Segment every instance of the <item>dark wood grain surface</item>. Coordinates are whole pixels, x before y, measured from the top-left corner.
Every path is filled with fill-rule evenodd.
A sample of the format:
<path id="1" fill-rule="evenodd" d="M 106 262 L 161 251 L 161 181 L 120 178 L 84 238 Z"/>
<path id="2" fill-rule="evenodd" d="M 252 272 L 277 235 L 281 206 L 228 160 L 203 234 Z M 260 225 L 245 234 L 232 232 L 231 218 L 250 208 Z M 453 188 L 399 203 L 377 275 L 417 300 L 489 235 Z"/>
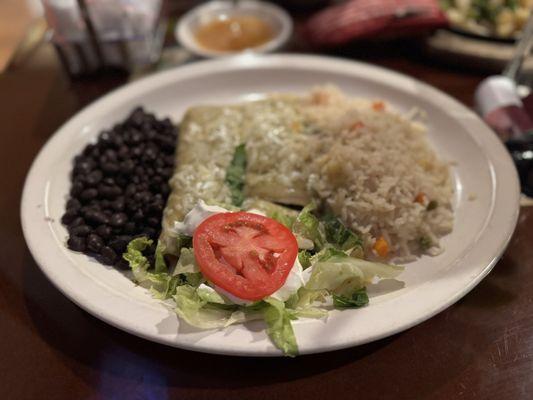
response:
<path id="1" fill-rule="evenodd" d="M 0 231 L 0 399 L 9 399 L 361 399 L 495 399 L 533 399 L 533 209 L 522 208 L 517 229 L 504 256 L 490 275 L 458 303 L 431 319 L 405 332 L 371 344 L 325 354 L 286 359 L 264 359 L 215 356 L 184 351 L 152 343 L 120 331 L 87 314 L 64 297 L 42 274 L 25 245 L 19 221 L 19 206 L 24 177 L 34 157 L 45 142 L 62 123 L 85 105 L 127 80 L 124 74 L 113 74 L 72 82 L 66 78 L 51 48 L 45 44 L 27 62 L 0 75 L 1 164 Z M 483 75 L 437 65 L 425 56 L 417 43 L 398 42 L 388 45 L 355 47 L 336 51 L 336 55 L 361 59 L 405 73 L 435 86 L 470 106 L 474 89 Z"/>

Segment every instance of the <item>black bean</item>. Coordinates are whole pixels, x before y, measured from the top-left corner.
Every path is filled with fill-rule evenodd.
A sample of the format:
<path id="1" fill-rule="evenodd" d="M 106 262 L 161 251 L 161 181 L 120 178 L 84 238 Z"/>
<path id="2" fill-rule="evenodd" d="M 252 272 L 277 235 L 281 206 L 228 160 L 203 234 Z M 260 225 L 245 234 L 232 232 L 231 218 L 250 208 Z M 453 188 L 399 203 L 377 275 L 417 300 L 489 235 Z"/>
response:
<path id="1" fill-rule="evenodd" d="M 118 253 L 122 253 L 125 251 L 128 244 L 131 241 L 132 237 L 128 235 L 119 235 L 112 239 L 108 242 L 108 246 Z"/>
<path id="2" fill-rule="evenodd" d="M 99 183 L 103 176 L 103 174 L 101 170 L 96 169 L 89 173 L 86 178 L 85 181 L 88 185 L 94 186 Z"/>
<path id="3" fill-rule="evenodd" d="M 133 234 L 135 231 L 136 227 L 135 222 L 131 221 L 129 221 L 124 225 L 123 229 L 122 229 L 124 233 L 131 234 Z"/>
<path id="4" fill-rule="evenodd" d="M 160 223 L 160 221 L 156 218 L 152 217 L 147 219 L 147 225 L 151 226 L 152 227 L 158 227 Z"/>
<path id="5" fill-rule="evenodd" d="M 143 140 L 143 136 L 142 132 L 136 130 L 132 132 L 131 138 L 131 142 L 135 144 L 141 143 Z"/>
<path id="6" fill-rule="evenodd" d="M 123 211 L 125 207 L 125 200 L 123 196 L 119 196 L 121 197 L 117 197 L 110 205 L 113 210 L 118 211 Z"/>
<path id="7" fill-rule="evenodd" d="M 100 207 L 100 209 L 108 209 L 110 208 L 112 204 L 112 200 L 104 199 L 99 199 L 97 200 Z"/>
<path id="8" fill-rule="evenodd" d="M 135 164 L 132 159 L 127 159 L 120 163 L 120 172 L 124 174 L 128 174 L 132 173 L 135 169 Z"/>
<path id="9" fill-rule="evenodd" d="M 91 171 L 95 166 L 95 165 L 94 161 L 88 158 L 81 160 L 75 164 L 74 170 L 74 174 L 81 174 L 85 175 L 91 172 Z"/>
<path id="10" fill-rule="evenodd" d="M 140 207 L 139 203 L 130 198 L 129 198 L 126 203 L 126 210 L 129 215 L 134 215 L 134 214 Z"/>
<path id="11" fill-rule="evenodd" d="M 77 181 L 73 181 L 70 192 L 71 195 L 76 197 L 80 195 L 84 188 L 84 186 L 82 182 L 75 180 Z"/>
<path id="12" fill-rule="evenodd" d="M 172 167 L 174 164 L 175 156 L 173 155 L 168 155 L 164 157 L 165 164 L 168 166 Z"/>
<path id="13" fill-rule="evenodd" d="M 110 161 L 106 162 L 101 163 L 101 168 L 104 172 L 108 173 L 113 174 L 119 171 L 119 167 L 118 164 Z"/>
<path id="14" fill-rule="evenodd" d="M 167 117 L 159 121 L 159 123 L 163 128 L 174 131 L 174 126 L 171 121 L 170 118 Z"/>
<path id="15" fill-rule="evenodd" d="M 84 190 L 83 190 L 81 194 L 80 195 L 80 199 L 83 201 L 88 201 L 97 197 L 98 195 L 98 191 L 94 188 L 89 188 Z"/>
<path id="16" fill-rule="evenodd" d="M 132 157 L 136 158 L 142 155 L 143 151 L 144 150 L 140 147 L 135 147 L 130 150 L 130 155 L 131 153 Z"/>
<path id="17" fill-rule="evenodd" d="M 129 270 L 130 268 L 129 263 L 125 260 L 122 258 L 119 259 L 119 260 L 115 262 L 114 266 L 118 269 L 123 270 Z"/>
<path id="18" fill-rule="evenodd" d="M 66 204 L 66 209 L 70 209 L 76 211 L 80 209 L 81 208 L 81 204 L 80 201 L 75 198 L 72 198 L 68 200 Z"/>
<path id="19" fill-rule="evenodd" d="M 151 160 L 155 160 L 159 152 L 158 149 L 154 146 L 150 146 L 148 147 L 147 147 L 144 154 L 146 158 Z"/>
<path id="20" fill-rule="evenodd" d="M 123 146 L 124 142 L 124 140 L 121 136 L 115 135 L 114 135 L 112 139 L 112 143 L 117 147 L 119 147 Z"/>
<path id="21" fill-rule="evenodd" d="M 117 255 L 115 251 L 111 248 L 107 246 L 105 246 L 101 248 L 100 252 L 101 256 L 100 258 L 103 263 L 109 265 L 113 265 L 117 258 Z"/>
<path id="22" fill-rule="evenodd" d="M 97 159 L 100 157 L 101 153 L 100 149 L 98 147 L 94 147 L 90 153 L 90 156 L 94 159 L 96 160 Z"/>
<path id="23" fill-rule="evenodd" d="M 80 251 L 80 252 L 84 251 L 86 247 L 85 243 L 85 239 L 80 237 L 74 236 L 70 236 L 70 237 L 67 242 L 67 245 L 69 249 L 76 251 Z"/>
<path id="24" fill-rule="evenodd" d="M 148 190 L 149 186 L 150 185 L 146 182 L 140 182 L 137 186 L 137 191 L 139 191 L 139 192 Z"/>
<path id="25" fill-rule="evenodd" d="M 117 154 L 114 150 L 110 149 L 108 149 L 104 151 L 103 156 L 104 157 L 109 161 L 116 161 L 117 159 Z"/>
<path id="26" fill-rule="evenodd" d="M 111 236 L 112 230 L 109 226 L 105 225 L 99 225 L 96 229 L 95 231 L 96 233 L 97 234 L 104 239 L 107 239 Z"/>
<path id="27" fill-rule="evenodd" d="M 92 233 L 87 236 L 87 240 L 86 244 L 88 249 L 94 252 L 99 253 L 102 248 L 104 245 L 104 243 L 101 237 L 96 234 Z"/>
<path id="28" fill-rule="evenodd" d="M 78 212 L 76 210 L 68 209 L 70 210 L 66 210 L 61 219 L 61 221 L 64 225 L 68 225 L 70 223 L 78 216 Z"/>
<path id="29" fill-rule="evenodd" d="M 162 212 L 164 207 L 156 202 L 153 202 L 146 207 L 146 212 L 151 215 L 156 215 Z"/>
<path id="30" fill-rule="evenodd" d="M 150 177 L 154 175 L 155 172 L 153 168 L 148 167 L 145 171 L 146 175 L 150 176 Z"/>
<path id="31" fill-rule="evenodd" d="M 71 228 L 70 230 L 70 234 L 76 236 L 84 237 L 88 235 L 91 231 L 91 228 L 88 226 L 84 224 L 83 225 L 79 225 Z"/>
<path id="32" fill-rule="evenodd" d="M 109 222 L 109 218 L 102 212 L 98 210 L 90 209 L 84 213 L 84 215 L 87 221 L 88 222 L 93 225 L 108 224 Z"/>
<path id="33" fill-rule="evenodd" d="M 124 160 L 128 160 L 130 151 L 128 146 L 122 145 L 119 148 L 117 153 L 118 157 Z"/>
<path id="34" fill-rule="evenodd" d="M 157 234 L 157 233 L 156 229 L 148 227 L 146 228 L 144 228 L 143 231 L 145 234 L 151 238 L 155 238 Z"/>
<path id="35" fill-rule="evenodd" d="M 115 185 L 115 181 L 114 177 L 106 177 L 102 179 L 102 183 L 108 185 L 108 186 L 112 186 Z"/>
<path id="36" fill-rule="evenodd" d="M 132 123 L 136 125 L 141 125 L 144 120 L 145 115 L 144 111 L 142 107 L 137 107 L 131 114 L 128 118 L 128 120 L 127 121 Z"/>
<path id="37" fill-rule="evenodd" d="M 125 192 L 125 196 L 128 198 L 129 198 L 134 195 L 137 191 L 136 185 L 132 184 L 129 184 L 126 188 Z"/>
<path id="38" fill-rule="evenodd" d="M 76 217 L 75 219 L 71 221 L 68 225 L 68 228 L 71 229 L 77 226 L 84 224 L 84 219 L 81 217 Z"/>
<path id="39" fill-rule="evenodd" d="M 122 213 L 116 213 L 112 215 L 110 219 L 110 225 L 114 227 L 122 227 L 127 221 L 128 217 L 126 214 Z"/>
<path id="40" fill-rule="evenodd" d="M 140 209 L 139 209 L 135 211 L 132 218 L 135 222 L 139 222 L 143 221 L 145 217 L 144 212 Z"/>
<path id="41" fill-rule="evenodd" d="M 118 175 L 115 180 L 117 185 L 121 188 L 124 188 L 129 182 L 129 178 L 126 176 L 128 175 Z"/>
<path id="42" fill-rule="evenodd" d="M 122 190 L 118 186 L 114 185 L 116 186 L 99 185 L 98 190 L 98 194 L 103 197 L 110 199 L 113 199 L 122 194 Z"/>
<path id="43" fill-rule="evenodd" d="M 165 166 L 165 162 L 163 158 L 159 157 L 154 161 L 154 164 L 156 168 L 160 168 Z"/>
<path id="44" fill-rule="evenodd" d="M 106 130 L 103 130 L 99 135 L 99 139 L 97 145 L 102 145 L 108 143 L 112 136 L 114 136 L 110 131 Z"/>

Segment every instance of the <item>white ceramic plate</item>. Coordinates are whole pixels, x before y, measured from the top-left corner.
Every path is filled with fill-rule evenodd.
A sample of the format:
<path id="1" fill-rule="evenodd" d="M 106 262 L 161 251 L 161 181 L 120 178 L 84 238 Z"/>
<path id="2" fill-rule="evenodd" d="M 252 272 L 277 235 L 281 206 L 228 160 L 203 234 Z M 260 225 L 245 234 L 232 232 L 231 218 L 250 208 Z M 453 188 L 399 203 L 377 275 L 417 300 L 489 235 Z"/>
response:
<path id="1" fill-rule="evenodd" d="M 452 304 L 471 290 L 491 269 L 502 253 L 514 229 L 518 215 L 519 187 L 514 167 L 506 151 L 497 138 L 475 114 L 445 94 L 414 79 L 370 65 L 330 58 L 290 55 L 275 55 L 260 57 L 247 57 L 201 62 L 154 75 L 118 89 L 81 111 L 56 132 L 36 158 L 27 178 L 23 195 L 21 212 L 24 234 L 30 250 L 46 276 L 71 300 L 97 317 L 125 331 L 164 344 L 198 351 L 236 355 L 277 356 L 282 354 L 268 341 L 261 321 L 220 331 L 196 331 L 179 323 L 173 312 L 115 270 L 99 264 L 83 255 L 69 251 L 64 244 L 68 233 L 60 222 L 69 188 L 69 174 L 72 158 L 103 129 L 126 117 L 133 107 L 141 104 L 161 117 L 169 116 L 177 123 L 187 108 L 192 105 L 243 101 L 274 91 L 304 92 L 314 85 L 330 82 L 337 85 L 350 95 L 386 99 L 403 111 L 417 106 L 427 111 L 430 140 L 442 158 L 454 161 L 456 223 L 454 232 L 442 240 L 447 250 L 439 257 L 424 257 L 408 266 L 400 278 L 406 283 L 404 288 L 385 293 L 378 287 L 372 290 L 371 304 L 364 309 L 332 312 L 326 322 L 314 320 L 295 321 L 294 327 L 301 353 L 315 353 L 362 344 L 402 331 L 427 319 Z"/>

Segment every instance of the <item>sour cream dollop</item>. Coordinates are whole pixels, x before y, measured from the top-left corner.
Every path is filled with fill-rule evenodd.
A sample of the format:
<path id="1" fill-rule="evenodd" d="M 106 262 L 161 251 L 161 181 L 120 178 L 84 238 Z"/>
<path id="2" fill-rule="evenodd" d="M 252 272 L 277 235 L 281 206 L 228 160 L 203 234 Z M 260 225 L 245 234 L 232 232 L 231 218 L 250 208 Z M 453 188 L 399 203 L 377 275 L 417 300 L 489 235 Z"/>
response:
<path id="1" fill-rule="evenodd" d="M 181 234 L 189 236 L 193 236 L 194 232 L 199 225 L 206 219 L 213 215 L 230 211 L 222 207 L 207 205 L 203 200 L 199 200 L 192 210 L 188 212 L 182 222 L 175 222 L 173 230 L 177 234 Z"/>

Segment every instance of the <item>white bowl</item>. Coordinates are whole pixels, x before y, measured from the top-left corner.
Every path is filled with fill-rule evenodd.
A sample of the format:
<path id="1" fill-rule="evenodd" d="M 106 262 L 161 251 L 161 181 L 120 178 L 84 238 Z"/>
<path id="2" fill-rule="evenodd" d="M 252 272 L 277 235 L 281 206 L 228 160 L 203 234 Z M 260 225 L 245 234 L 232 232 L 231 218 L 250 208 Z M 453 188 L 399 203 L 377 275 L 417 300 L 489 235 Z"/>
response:
<path id="1" fill-rule="evenodd" d="M 209 58 L 220 57 L 242 53 L 263 53 L 272 52 L 281 49 L 291 36 L 293 26 L 291 18 L 285 10 L 271 3 L 249 0 L 242 0 L 236 3 L 232 1 L 212 1 L 191 10 L 184 15 L 179 21 L 175 29 L 175 37 L 178 42 L 187 49 L 198 56 Z M 196 40 L 194 35 L 198 27 L 220 17 L 222 15 L 226 16 L 247 15 L 252 15 L 261 19 L 268 23 L 274 29 L 274 35 L 272 39 L 260 46 L 243 50 L 233 52 L 212 50 L 201 46 Z"/>

